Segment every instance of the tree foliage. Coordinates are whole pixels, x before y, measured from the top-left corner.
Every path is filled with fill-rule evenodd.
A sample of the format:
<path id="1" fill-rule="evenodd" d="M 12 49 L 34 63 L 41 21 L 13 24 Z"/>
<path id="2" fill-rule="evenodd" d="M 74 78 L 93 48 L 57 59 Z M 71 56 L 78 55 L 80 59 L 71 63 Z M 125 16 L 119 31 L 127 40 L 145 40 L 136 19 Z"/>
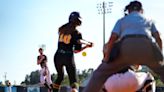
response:
<path id="1" fill-rule="evenodd" d="M 30 75 L 27 74 L 25 77 L 25 79 L 21 84 L 29 85 L 38 84 L 40 81 L 40 77 L 39 70 L 35 70 L 37 71 L 32 71 Z M 90 69 L 86 69 L 81 71 L 77 71 L 77 74 L 78 84 L 81 86 L 92 73 L 94 71 L 91 67 Z M 152 72 L 150 73 L 154 76 L 156 83 L 157 86 L 164 86 L 164 84 L 161 82 L 160 77 L 150 70 L 149 68 L 145 67 L 144 66 L 143 71 L 147 71 Z M 68 75 L 65 75 L 64 78 L 64 80 L 63 80 L 61 85 L 64 86 L 68 86 L 69 84 L 69 79 Z M 57 77 L 57 74 L 53 73 L 51 76 L 52 82 L 56 82 L 55 81 Z"/>
<path id="2" fill-rule="evenodd" d="M 39 70 L 35 70 L 37 71 L 32 71 L 30 75 L 27 74 L 25 77 L 25 79 L 21 84 L 29 85 L 38 84 L 40 81 L 40 75 Z"/>
<path id="3" fill-rule="evenodd" d="M 39 70 L 35 70 L 37 71 L 32 71 L 29 76 L 28 73 L 25 77 L 25 78 L 24 82 L 23 80 L 21 84 L 29 85 L 38 84 L 40 81 L 40 75 Z M 79 85 L 81 85 L 81 84 L 93 71 L 92 67 L 91 69 L 85 70 L 83 70 L 80 74 L 80 71 L 77 71 L 77 77 Z M 64 86 L 69 85 L 69 79 L 68 75 L 65 75 L 64 77 L 64 81 L 63 79 L 61 86 L 62 85 Z M 51 76 L 52 82 L 55 82 L 56 78 L 57 78 L 57 74 L 53 73 Z"/>

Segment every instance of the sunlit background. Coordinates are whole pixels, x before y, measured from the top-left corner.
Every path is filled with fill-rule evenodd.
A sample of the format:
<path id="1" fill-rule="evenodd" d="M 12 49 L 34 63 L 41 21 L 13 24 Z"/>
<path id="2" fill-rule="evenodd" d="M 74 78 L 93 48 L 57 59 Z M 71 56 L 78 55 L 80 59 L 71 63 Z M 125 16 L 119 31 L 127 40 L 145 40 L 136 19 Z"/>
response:
<path id="1" fill-rule="evenodd" d="M 100 4 L 104 1 L 102 0 L 0 0 L 0 81 L 4 81 L 5 79 L 10 80 L 13 85 L 13 83 L 20 84 L 25 79 L 25 75 L 30 73 L 40 68 L 36 63 L 38 54 L 38 49 L 41 44 L 45 44 L 46 48 L 44 53 L 48 56 L 48 65 L 50 69 L 51 74 L 56 72 L 53 61 L 54 54 L 57 48 L 58 32 L 58 28 L 65 23 L 68 22 L 68 16 L 72 11 L 76 11 L 80 12 L 82 19 L 82 25 L 77 29 L 83 34 L 83 38 L 94 43 L 94 47 L 83 50 L 88 54 L 84 57 L 81 53 L 75 54 L 75 58 L 76 64 L 78 70 L 82 70 L 90 68 L 96 68 L 101 62 L 103 55 L 102 56 L 103 38 L 103 15 L 98 12 L 97 4 Z M 164 11 L 163 0 L 139 0 L 143 3 L 144 15 L 153 20 L 161 34 L 163 40 L 164 20 Z M 106 23 L 105 30 L 106 28 L 105 40 L 107 43 L 111 31 L 116 21 L 120 18 L 124 16 L 123 10 L 126 5 L 133 0 L 104 0 L 106 2 L 113 2 L 113 6 L 111 8 L 111 13 L 107 13 L 105 16 Z"/>

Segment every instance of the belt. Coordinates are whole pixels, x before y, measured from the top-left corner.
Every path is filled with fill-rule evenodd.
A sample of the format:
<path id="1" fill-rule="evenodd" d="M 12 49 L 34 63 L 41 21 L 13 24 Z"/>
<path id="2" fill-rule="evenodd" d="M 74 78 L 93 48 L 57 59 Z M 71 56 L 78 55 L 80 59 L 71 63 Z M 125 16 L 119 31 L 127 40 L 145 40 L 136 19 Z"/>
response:
<path id="1" fill-rule="evenodd" d="M 123 39 L 120 40 L 123 40 L 127 38 L 144 38 L 149 39 L 149 37 L 148 36 L 139 34 L 134 34 L 136 35 L 127 35 L 121 38 Z"/>
<path id="2" fill-rule="evenodd" d="M 71 51 L 66 51 L 62 49 L 58 49 L 60 50 L 57 50 L 57 52 L 65 54 L 68 53 L 74 53 Z"/>

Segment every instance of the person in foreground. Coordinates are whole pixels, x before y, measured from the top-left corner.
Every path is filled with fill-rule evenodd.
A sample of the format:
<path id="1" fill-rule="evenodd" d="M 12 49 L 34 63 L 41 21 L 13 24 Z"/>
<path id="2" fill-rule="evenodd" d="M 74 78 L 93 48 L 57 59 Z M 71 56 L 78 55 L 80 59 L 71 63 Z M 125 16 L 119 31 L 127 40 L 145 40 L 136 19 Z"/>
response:
<path id="1" fill-rule="evenodd" d="M 136 64 L 141 65 L 146 65 L 161 77 L 162 82 L 164 82 L 164 64 L 162 52 L 162 41 L 160 37 L 159 33 L 155 25 L 152 21 L 147 19 L 142 15 L 143 11 L 141 2 L 137 1 L 131 1 L 130 4 L 125 7 L 125 11 L 126 9 L 128 11 L 128 15 L 127 15 L 122 18 L 118 20 L 113 29 L 111 35 L 108 42 L 105 44 L 104 49 L 103 51 L 104 55 L 103 61 L 93 73 L 93 74 L 89 82 L 85 88 L 84 88 L 83 92 L 99 92 L 107 79 L 109 77 L 125 67 Z M 109 58 L 113 47 L 116 42 L 120 42 L 119 51 L 118 57 L 111 61 Z"/>
<path id="2" fill-rule="evenodd" d="M 77 53 L 89 47 L 92 47 L 92 43 L 90 44 L 86 44 L 82 46 L 83 43 L 81 42 L 82 38 L 82 34 L 76 29 L 76 27 L 81 25 L 80 15 L 79 12 L 74 11 L 74 12 L 71 13 L 69 17 L 69 22 L 65 24 L 60 27 L 58 33 L 59 33 L 58 48 L 54 56 L 54 62 L 57 73 L 57 79 L 56 79 L 54 84 L 53 85 L 53 92 L 58 92 L 60 88 L 62 82 L 64 78 L 64 65 L 66 68 L 66 70 L 68 74 L 71 88 L 71 92 L 77 92 L 78 90 L 78 88 L 76 76 L 76 68 L 74 58 L 74 53 Z"/>
<path id="3" fill-rule="evenodd" d="M 133 65 L 128 67 L 127 67 L 118 72 L 107 79 L 101 92 L 155 92 L 156 88 L 156 84 L 154 78 L 150 72 L 146 71 L 147 72 L 142 71 L 142 66 L 140 65 Z"/>

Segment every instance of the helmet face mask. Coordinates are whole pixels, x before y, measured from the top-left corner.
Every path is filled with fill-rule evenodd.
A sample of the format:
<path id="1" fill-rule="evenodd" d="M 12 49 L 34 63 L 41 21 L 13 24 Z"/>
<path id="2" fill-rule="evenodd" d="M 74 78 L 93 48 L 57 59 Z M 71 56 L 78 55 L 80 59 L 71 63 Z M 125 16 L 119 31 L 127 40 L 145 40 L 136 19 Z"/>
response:
<path id="1" fill-rule="evenodd" d="M 80 19 L 77 19 L 74 21 L 75 25 L 80 26 L 82 22 L 81 21 Z"/>

